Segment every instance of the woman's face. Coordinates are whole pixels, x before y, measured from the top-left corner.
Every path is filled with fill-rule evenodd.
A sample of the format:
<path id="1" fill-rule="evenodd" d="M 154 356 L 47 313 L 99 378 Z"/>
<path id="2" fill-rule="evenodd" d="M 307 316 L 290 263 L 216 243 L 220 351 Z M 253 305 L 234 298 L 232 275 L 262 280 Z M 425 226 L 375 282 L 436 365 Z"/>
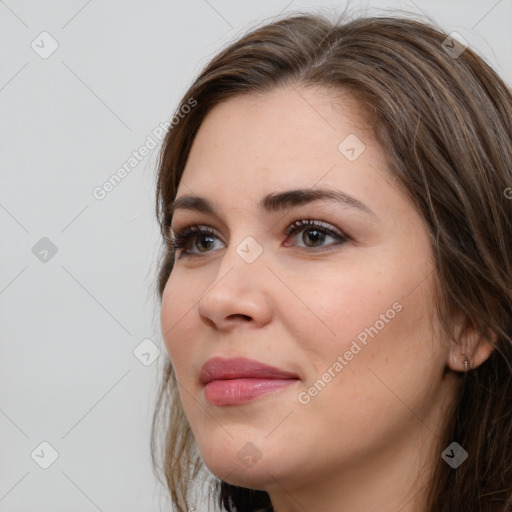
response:
<path id="1" fill-rule="evenodd" d="M 174 235 L 191 225 L 210 227 L 213 233 L 193 234 L 184 248 L 179 250 L 162 298 L 161 325 L 167 349 L 173 364 L 183 406 L 204 462 L 217 477 L 239 486 L 294 493 L 305 486 L 335 479 L 361 486 L 383 471 L 400 487 L 412 468 L 424 461 L 441 427 L 447 403 L 446 347 L 431 329 L 430 309 L 433 262 L 428 236 L 422 220 L 386 169 L 385 157 L 350 97 L 336 103 L 320 90 L 283 88 L 261 96 L 251 95 L 228 100 L 212 110 L 196 135 L 176 197 L 195 195 L 209 200 L 216 213 L 178 207 L 171 222 Z M 207 392 L 200 375 L 203 364 L 211 358 L 245 357 L 280 369 L 297 378 L 288 380 L 214 381 Z M 259 203 L 267 196 L 293 190 L 312 192 L 330 189 L 361 202 L 326 199 L 266 208 Z M 322 225 L 298 226 L 293 234 L 286 231 L 295 221 L 309 219 Z M 263 388 L 269 392 L 252 395 Z"/>

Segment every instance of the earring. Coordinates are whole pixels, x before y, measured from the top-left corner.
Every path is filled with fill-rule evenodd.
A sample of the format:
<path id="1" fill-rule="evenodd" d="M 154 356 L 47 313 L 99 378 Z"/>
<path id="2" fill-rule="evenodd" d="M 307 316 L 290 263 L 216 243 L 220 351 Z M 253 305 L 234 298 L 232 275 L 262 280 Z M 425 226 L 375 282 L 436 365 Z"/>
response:
<path id="1" fill-rule="evenodd" d="M 469 359 L 468 359 L 466 354 L 462 354 L 464 357 L 464 371 L 466 371 L 467 372 L 469 368 Z"/>

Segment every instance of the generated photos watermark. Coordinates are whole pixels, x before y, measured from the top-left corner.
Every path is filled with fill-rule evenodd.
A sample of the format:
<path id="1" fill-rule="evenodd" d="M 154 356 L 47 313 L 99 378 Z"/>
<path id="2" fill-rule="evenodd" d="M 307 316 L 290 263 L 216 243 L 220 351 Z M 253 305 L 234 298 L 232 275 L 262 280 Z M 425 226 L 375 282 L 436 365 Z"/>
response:
<path id="1" fill-rule="evenodd" d="M 133 151 L 129 158 L 101 185 L 94 187 L 92 194 L 95 199 L 101 201 L 120 184 L 143 159 L 151 153 L 154 148 L 161 143 L 169 128 L 176 126 L 198 103 L 196 99 L 190 98 L 186 104 L 182 105 L 178 112 L 173 116 L 172 120 L 163 122 L 156 126 L 146 138 L 143 144 L 137 150 Z"/>
<path id="2" fill-rule="evenodd" d="M 372 326 L 368 327 L 361 331 L 353 341 L 349 349 L 345 351 L 343 355 L 339 355 L 330 367 L 307 390 L 299 393 L 297 398 L 300 403 L 305 405 L 310 403 L 311 399 L 319 394 L 333 378 L 335 378 L 363 348 L 367 345 L 369 336 L 372 340 L 403 308 L 402 304 L 395 302 L 385 313 L 381 313 L 378 320 Z"/>

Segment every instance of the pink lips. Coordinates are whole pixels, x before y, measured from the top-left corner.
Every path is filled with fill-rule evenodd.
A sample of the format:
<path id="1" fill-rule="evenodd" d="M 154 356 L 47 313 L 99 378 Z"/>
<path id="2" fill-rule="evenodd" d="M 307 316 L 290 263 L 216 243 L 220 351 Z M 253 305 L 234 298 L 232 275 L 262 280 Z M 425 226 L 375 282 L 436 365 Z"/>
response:
<path id="1" fill-rule="evenodd" d="M 200 372 L 199 379 L 204 386 L 205 396 L 208 401 L 215 405 L 236 405 L 248 402 L 262 395 L 279 390 L 299 380 L 298 375 L 250 359 L 242 358 L 227 358 L 215 357 L 207 361 L 203 366 Z"/>

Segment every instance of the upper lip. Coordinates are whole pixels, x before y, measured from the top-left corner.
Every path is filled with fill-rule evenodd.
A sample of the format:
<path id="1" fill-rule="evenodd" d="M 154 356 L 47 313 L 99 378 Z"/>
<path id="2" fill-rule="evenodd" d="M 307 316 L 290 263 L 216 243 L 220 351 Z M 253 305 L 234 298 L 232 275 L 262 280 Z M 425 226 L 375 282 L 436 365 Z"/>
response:
<path id="1" fill-rule="evenodd" d="M 299 379 L 295 373 L 287 371 L 253 360 L 241 357 L 227 358 L 215 357 L 210 359 L 202 366 L 199 377 L 200 381 L 204 385 L 214 380 L 220 380 L 242 378 L 256 378 L 279 379 Z"/>

